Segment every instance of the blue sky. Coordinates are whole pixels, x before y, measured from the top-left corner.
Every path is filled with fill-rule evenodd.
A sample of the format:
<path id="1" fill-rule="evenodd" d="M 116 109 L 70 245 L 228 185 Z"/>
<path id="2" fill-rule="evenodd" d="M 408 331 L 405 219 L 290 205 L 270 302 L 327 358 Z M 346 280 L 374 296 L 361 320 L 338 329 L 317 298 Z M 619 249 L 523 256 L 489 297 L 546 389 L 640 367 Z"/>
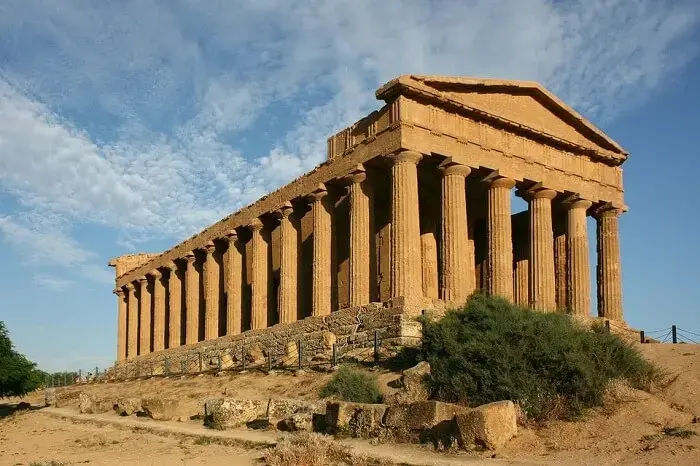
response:
<path id="1" fill-rule="evenodd" d="M 298 1 L 260 0 L 235 3 L 203 1 L 74 1 L 4 0 L 0 6 L 0 258 L 0 319 L 6 321 L 17 348 L 48 370 L 104 367 L 113 361 L 116 347 L 116 298 L 112 295 L 113 273 L 105 264 L 112 256 L 139 251 L 161 251 L 322 162 L 327 136 L 380 106 L 373 96 L 375 88 L 397 75 L 406 73 L 467 75 L 540 81 L 600 127 L 631 153 L 624 172 L 629 212 L 621 219 L 625 314 L 630 325 L 650 329 L 677 325 L 700 333 L 700 286 L 696 181 L 700 166 L 697 137 L 700 132 L 700 4 L 692 0 L 454 1 Z"/>

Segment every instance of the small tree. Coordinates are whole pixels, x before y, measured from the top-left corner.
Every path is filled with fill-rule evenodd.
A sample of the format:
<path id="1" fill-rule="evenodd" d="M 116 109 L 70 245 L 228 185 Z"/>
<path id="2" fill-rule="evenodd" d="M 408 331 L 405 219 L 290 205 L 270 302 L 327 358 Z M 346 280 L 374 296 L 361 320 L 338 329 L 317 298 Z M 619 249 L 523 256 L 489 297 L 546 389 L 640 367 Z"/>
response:
<path id="1" fill-rule="evenodd" d="M 566 314 L 533 311 L 515 306 L 500 298 L 492 298 L 477 294 L 471 297 L 463 308 L 448 312 L 444 318 L 434 322 L 424 319 L 423 356 L 432 366 L 432 389 L 438 399 L 475 405 L 501 400 L 518 401 L 530 419 L 542 419 L 577 416 L 586 408 L 601 405 L 607 383 L 614 378 L 624 379 L 635 388 L 646 389 L 658 377 L 658 371 L 633 348 L 600 326 L 586 328 L 573 322 Z"/>
<path id="2" fill-rule="evenodd" d="M 45 373 L 37 369 L 35 364 L 27 359 L 25 356 L 15 351 L 4 322 L 0 321 L 0 397 L 22 396 L 42 386 L 45 380 Z"/>

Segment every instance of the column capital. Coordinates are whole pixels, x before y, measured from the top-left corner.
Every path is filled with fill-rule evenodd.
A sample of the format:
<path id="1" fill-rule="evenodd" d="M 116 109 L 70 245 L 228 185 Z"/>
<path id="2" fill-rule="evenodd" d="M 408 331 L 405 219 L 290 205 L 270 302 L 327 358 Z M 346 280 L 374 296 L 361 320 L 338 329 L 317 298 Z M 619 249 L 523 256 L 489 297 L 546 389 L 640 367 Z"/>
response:
<path id="1" fill-rule="evenodd" d="M 192 252 L 188 252 L 184 257 L 185 261 L 190 264 L 192 264 L 195 262 L 196 258 L 194 251 L 190 251 Z"/>
<path id="2" fill-rule="evenodd" d="M 569 209 L 587 209 L 592 206 L 592 202 L 586 199 L 581 198 L 577 195 L 573 195 L 563 201 L 563 205 L 565 205 Z"/>
<path id="3" fill-rule="evenodd" d="M 173 261 L 171 261 L 164 265 L 165 269 L 166 268 L 172 272 L 173 272 L 177 271 L 178 267 L 176 263 Z"/>
<path id="4" fill-rule="evenodd" d="M 130 282 L 126 284 L 125 287 L 128 291 L 133 291 L 135 290 L 135 286 L 133 282 Z"/>
<path id="5" fill-rule="evenodd" d="M 615 202 L 607 202 L 595 208 L 592 215 L 596 218 L 611 217 L 616 217 L 623 213 L 627 211 L 627 207 L 625 205 Z"/>
<path id="6" fill-rule="evenodd" d="M 121 288 L 115 288 L 113 291 L 114 294 L 120 297 L 123 297 L 124 295 L 125 294 L 123 289 Z"/>
<path id="7" fill-rule="evenodd" d="M 453 161 L 452 158 L 448 158 L 439 164 L 439 169 L 443 176 L 460 176 L 465 177 L 469 175 L 472 171 L 470 167 L 466 165 L 459 163 Z"/>
<path id="8" fill-rule="evenodd" d="M 501 187 L 511 189 L 515 186 L 515 180 L 501 175 L 495 170 L 481 180 L 490 187 L 494 187 L 496 188 Z"/>
<path id="9" fill-rule="evenodd" d="M 256 217 L 256 218 L 252 219 L 250 223 L 247 226 L 247 228 L 254 232 L 257 231 L 261 230 L 263 228 L 263 224 L 261 220 L 260 219 Z"/>
<path id="10" fill-rule="evenodd" d="M 155 269 L 148 273 L 148 275 L 150 275 L 156 279 L 158 279 L 162 277 L 162 273 L 160 270 L 156 269 Z"/>
<path id="11" fill-rule="evenodd" d="M 386 157 L 391 160 L 393 164 L 407 163 L 411 163 L 416 164 L 423 158 L 423 154 L 416 151 L 406 150 L 401 151 L 397 152 L 387 155 Z"/>
<path id="12" fill-rule="evenodd" d="M 319 183 L 316 188 L 313 192 L 306 196 L 310 202 L 321 201 L 327 196 L 328 192 L 325 185 L 323 183 Z"/>
<path id="13" fill-rule="evenodd" d="M 206 243 L 202 248 L 206 253 L 208 255 L 210 255 L 214 253 L 216 247 L 213 241 L 210 241 Z"/>
<path id="14" fill-rule="evenodd" d="M 542 183 L 538 183 L 525 190 L 517 192 L 517 194 L 521 195 L 525 200 L 529 201 L 533 199 L 547 199 L 552 200 L 556 197 L 558 193 L 551 189 L 544 187 Z"/>
<path id="15" fill-rule="evenodd" d="M 345 181 L 350 184 L 361 183 L 366 180 L 367 176 L 366 170 L 363 164 L 357 164 L 349 174 L 345 177 Z"/>
<path id="16" fill-rule="evenodd" d="M 234 229 L 227 231 L 224 235 L 224 240 L 228 242 L 229 244 L 236 241 L 238 237 L 238 232 Z"/>
<path id="17" fill-rule="evenodd" d="M 275 211 L 274 212 L 274 216 L 279 219 L 289 217 L 293 212 L 293 207 L 291 203 L 292 202 L 286 201 L 280 208 Z"/>
<path id="18" fill-rule="evenodd" d="M 147 283 L 148 279 L 147 280 L 147 276 L 144 276 L 137 279 L 137 281 L 141 284 Z"/>

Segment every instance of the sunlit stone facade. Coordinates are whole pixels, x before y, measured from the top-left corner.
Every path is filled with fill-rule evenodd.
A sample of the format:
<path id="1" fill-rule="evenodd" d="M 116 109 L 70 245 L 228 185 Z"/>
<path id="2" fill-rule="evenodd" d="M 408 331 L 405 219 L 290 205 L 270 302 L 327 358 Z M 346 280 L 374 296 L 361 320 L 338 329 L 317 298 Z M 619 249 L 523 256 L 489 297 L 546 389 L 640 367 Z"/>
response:
<path id="1" fill-rule="evenodd" d="M 325 316 L 338 310 L 380 302 L 400 306 L 407 315 L 419 314 L 422 309 L 460 304 L 478 289 L 542 311 L 562 311 L 585 317 L 591 314 L 591 281 L 587 219 L 591 215 L 596 222 L 598 316 L 622 321 L 622 302 L 618 216 L 625 211 L 621 165 L 628 155 L 620 146 L 537 83 L 434 76 L 402 76 L 381 87 L 376 94 L 385 106 L 328 139 L 327 160 L 310 172 L 160 254 L 124 255 L 109 262 L 116 270 L 118 361 L 253 330 L 292 323 L 310 316 Z M 528 204 L 527 212 L 511 212 L 512 195 L 521 196 Z"/>

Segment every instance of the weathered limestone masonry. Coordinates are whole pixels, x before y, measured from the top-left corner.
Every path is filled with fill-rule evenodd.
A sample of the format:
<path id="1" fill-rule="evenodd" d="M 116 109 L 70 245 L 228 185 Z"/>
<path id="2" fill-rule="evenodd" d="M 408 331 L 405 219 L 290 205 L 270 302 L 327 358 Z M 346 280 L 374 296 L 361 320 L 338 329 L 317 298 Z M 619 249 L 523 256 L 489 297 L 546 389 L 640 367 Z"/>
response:
<path id="1" fill-rule="evenodd" d="M 561 311 L 584 317 L 591 314 L 588 216 L 596 219 L 598 317 L 623 320 L 618 219 L 625 210 L 621 167 L 628 154 L 615 142 L 537 83 L 456 77 L 406 75 L 393 80 L 377 90 L 376 97 L 386 105 L 328 139 L 327 160 L 308 173 L 162 253 L 120 256 L 109 263 L 115 267 L 118 302 L 118 361 L 146 361 L 168 356 L 179 357 L 199 347 L 229 351 L 252 342 L 279 348 L 293 339 L 312 340 L 327 331 L 346 343 L 369 338 L 368 329 L 379 329 L 387 339 L 415 335 L 416 326 L 409 324 L 422 309 L 459 305 L 477 289 L 544 311 Z M 511 212 L 511 198 L 514 193 L 529 202 L 527 212 Z"/>

